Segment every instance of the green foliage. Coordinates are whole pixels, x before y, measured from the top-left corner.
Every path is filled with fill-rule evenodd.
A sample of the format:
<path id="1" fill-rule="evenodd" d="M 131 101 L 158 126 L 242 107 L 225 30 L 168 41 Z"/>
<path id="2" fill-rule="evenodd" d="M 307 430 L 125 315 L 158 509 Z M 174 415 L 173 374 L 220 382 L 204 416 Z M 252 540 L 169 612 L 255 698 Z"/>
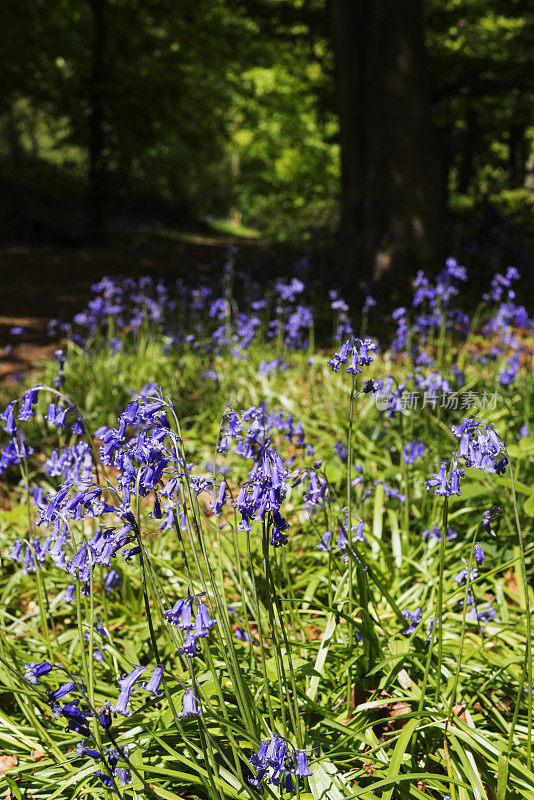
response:
<path id="1" fill-rule="evenodd" d="M 83 229 L 83 209 L 89 170 L 90 122 L 94 113 L 95 91 L 102 105 L 102 161 L 105 173 L 102 194 L 112 225 L 125 219 L 159 218 L 175 226 L 211 216 L 243 223 L 278 241 L 312 241 L 314 229 L 335 230 L 339 215 L 340 168 L 333 57 L 326 0 L 185 0 L 178 11 L 171 0 L 145 0 L 134 4 L 119 0 L 21 0 L 3 2 L 0 23 L 10 33 L 0 56 L 0 153 L 4 194 L 15 199 L 4 210 L 4 226 L 25 228 L 20 219 L 36 217 L 41 226 L 50 224 L 44 209 L 51 208 L 65 232 Z M 534 12 L 521 0 L 428 0 L 426 7 L 426 37 L 432 82 L 434 120 L 439 133 L 442 166 L 451 211 L 462 213 L 468 196 L 475 208 L 488 199 L 494 212 L 522 225 L 529 218 L 531 198 L 534 86 L 529 65 L 534 44 Z M 104 35 L 98 53 L 95 43 L 95 8 L 103 7 Z M 95 59 L 100 54 L 104 76 L 95 78 Z"/>
<path id="2" fill-rule="evenodd" d="M 323 354 L 286 351 L 282 343 L 257 337 L 244 360 L 222 352 L 211 365 L 219 374 L 218 382 L 203 377 L 204 351 L 172 344 L 156 324 L 121 332 L 122 351 L 109 349 L 110 337 L 117 333 L 110 317 L 108 335 L 98 334 L 84 350 L 69 342 L 64 390 L 86 414 L 89 429 L 113 423 L 127 401 L 148 382 L 157 381 L 171 397 L 180 419 L 181 448 L 195 475 L 211 473 L 222 412 L 230 398 L 236 411 L 261 402 L 302 422 L 306 441 L 314 447 L 313 455 L 277 436 L 276 448 L 299 469 L 321 458 L 332 494 L 326 507 L 310 515 L 300 486 L 291 486 L 284 502 L 290 524 L 288 545 L 264 555 L 261 523 L 253 523 L 250 535 L 237 528 L 233 507 L 214 517 L 206 492 L 185 500 L 189 524 L 161 533 L 146 498 L 138 499 L 147 577 L 137 557 L 112 561 L 122 580 L 119 591 L 103 592 L 101 567 L 94 568 L 94 592 L 70 604 L 62 595 L 72 576 L 52 565 L 26 576 L 8 555 L 15 539 L 38 535 L 27 512 L 25 483 L 10 475 L 10 501 L 0 515 L 0 551 L 4 566 L 0 587 L 0 752 L 17 755 L 5 782 L 15 797 L 30 795 L 37 800 L 110 797 L 94 774 L 100 764 L 73 751 L 81 737 L 50 713 L 45 690 L 64 682 L 60 674 L 44 675 L 41 686 L 31 686 L 22 676 L 24 663 L 49 659 L 85 680 L 88 696 L 97 708 L 118 697 L 118 678 L 139 663 L 154 666 L 156 648 L 171 673 L 160 698 L 139 689 L 132 697 L 132 716 L 116 715 L 111 732 L 126 754 L 120 765 L 134 770 L 131 785 L 119 787 L 122 798 L 181 797 L 226 800 L 257 796 L 246 781 L 249 753 L 273 730 L 307 749 L 312 775 L 300 785 L 303 800 L 443 797 L 511 800 L 534 797 L 534 776 L 527 757 L 528 709 L 523 666 L 527 638 L 525 586 L 522 582 L 514 511 L 518 511 L 531 577 L 533 549 L 534 436 L 517 437 L 522 424 L 531 425 L 532 376 L 525 366 L 492 408 L 473 408 L 505 438 L 516 481 L 470 468 L 443 517 L 443 501 L 421 485 L 458 444 L 448 431 L 465 411 L 429 406 L 385 419 L 372 395 L 360 393 L 354 402 L 354 422 L 349 425 L 350 375 L 332 373 Z M 193 663 L 177 654 L 181 633 L 165 622 L 161 613 L 189 591 L 205 591 L 218 621 Z M 442 355 L 445 370 L 464 361 L 466 390 L 482 395 L 497 388 L 501 361 L 471 361 L 467 352 L 488 350 L 492 345 L 473 332 L 466 342 L 436 340 L 429 347 Z M 348 473 L 334 446 L 339 439 L 346 443 L 351 431 L 352 461 L 363 468 L 349 496 L 353 517 L 365 521 L 366 541 L 327 553 L 315 547 L 327 529 L 336 540 L 344 523 Z M 473 541 L 482 542 L 487 557 L 469 586 L 479 613 L 493 607 L 498 618 L 466 618 L 465 591 L 454 578 L 471 559 Z M 44 417 L 48 399 L 40 399 L 35 420 L 25 425 L 36 452 L 31 460 L 31 482 L 39 481 L 42 456 L 56 446 Z M 375 359 L 364 379 L 389 374 L 401 383 L 413 366 L 387 352 Z M 234 495 L 246 479 L 251 463 L 231 453 L 214 457 L 231 467 L 226 476 Z M 191 680 L 204 708 L 201 720 L 179 720 L 184 687 Z M 84 638 L 101 619 L 110 637 L 96 640 L 105 660 L 92 664 Z M 441 585 L 444 620 L 442 639 L 426 644 Z M 443 522 L 459 534 L 442 548 L 422 532 Z M 422 439 L 427 453 L 414 464 L 405 464 L 401 455 L 405 442 Z M 286 371 L 259 375 L 259 362 L 278 356 L 288 364 Z M 492 537 L 479 525 L 483 510 L 499 507 Z M 421 607 L 418 629 L 408 636 L 403 611 Z M 80 538 L 92 535 L 97 520 L 70 521 Z M 374 482 L 383 481 L 409 495 L 404 505 Z M 231 636 L 236 624 L 250 634 L 249 644 Z M 43 378 L 51 384 L 58 366 L 49 364 Z M 280 797 L 276 787 L 265 785 L 266 797 Z M 184 473 L 181 497 L 189 496 Z M 240 615 L 226 615 L 227 603 Z"/>

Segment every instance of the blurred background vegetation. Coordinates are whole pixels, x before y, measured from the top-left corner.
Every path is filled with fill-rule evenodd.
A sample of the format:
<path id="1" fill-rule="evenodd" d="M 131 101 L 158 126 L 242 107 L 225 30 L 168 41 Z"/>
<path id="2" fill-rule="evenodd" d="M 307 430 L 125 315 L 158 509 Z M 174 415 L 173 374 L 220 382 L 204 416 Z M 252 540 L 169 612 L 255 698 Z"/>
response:
<path id="1" fill-rule="evenodd" d="M 534 43 L 534 9 L 530 0 L 379 0 L 374 4 L 358 0 L 36 0 L 2 0 L 0 18 L 3 41 L 0 53 L 0 234 L 4 241 L 76 246 L 97 239 L 123 239 L 140 235 L 171 240 L 183 230 L 208 230 L 263 237 L 264 241 L 310 247 L 332 242 L 341 224 L 349 238 L 356 212 L 344 181 L 355 181 L 376 211 L 383 197 L 399 210 L 411 179 L 417 184 L 418 151 L 426 150 L 420 161 L 432 184 L 421 197 L 424 207 L 439 207 L 447 233 L 435 233 L 432 253 L 479 247 L 492 228 L 509 249 L 531 236 L 534 199 L 534 74 L 530 67 Z M 420 109 L 390 102 L 384 52 L 390 50 L 388 24 L 400 26 L 412 56 L 415 79 L 426 81 L 432 129 L 435 153 L 417 142 L 427 90 L 422 85 Z M 400 136 L 413 133 L 416 151 L 408 155 L 397 195 L 386 199 L 397 177 L 380 171 L 390 149 L 396 164 L 405 157 L 395 148 Z M 360 145 L 366 117 L 364 163 L 376 164 L 377 188 L 350 174 L 347 153 Z M 360 67 L 363 50 L 368 53 L 364 89 L 350 81 Z M 368 23 L 366 5 L 381 9 L 385 16 Z M 416 26 L 424 37 L 424 62 L 417 51 Z M 413 78 L 401 91 L 420 97 Z M 378 231 L 382 239 L 393 236 L 389 222 Z M 362 216 L 360 225 L 369 228 L 369 217 Z"/>

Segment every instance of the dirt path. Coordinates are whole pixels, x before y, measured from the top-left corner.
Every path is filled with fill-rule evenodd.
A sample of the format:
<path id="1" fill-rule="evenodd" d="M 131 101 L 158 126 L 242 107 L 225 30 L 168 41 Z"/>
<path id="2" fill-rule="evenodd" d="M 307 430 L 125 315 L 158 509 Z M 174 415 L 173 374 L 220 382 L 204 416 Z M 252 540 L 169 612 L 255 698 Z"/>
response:
<path id="1" fill-rule="evenodd" d="M 254 241 L 221 237 L 199 237 L 171 245 L 156 245 L 117 249 L 107 248 L 82 248 L 76 249 L 45 247 L 13 246 L 0 249 L 0 274 L 2 278 L 0 296 L 0 382 L 17 380 L 19 375 L 36 369 L 42 361 L 49 357 L 54 348 L 46 333 L 46 325 L 51 318 L 60 318 L 68 322 L 85 304 L 90 294 L 90 286 L 104 275 L 138 275 L 145 274 L 175 280 L 179 277 L 197 281 L 203 276 L 208 277 L 220 270 L 226 256 L 228 245 L 233 244 L 239 248 L 238 264 L 265 258 L 266 248 Z"/>

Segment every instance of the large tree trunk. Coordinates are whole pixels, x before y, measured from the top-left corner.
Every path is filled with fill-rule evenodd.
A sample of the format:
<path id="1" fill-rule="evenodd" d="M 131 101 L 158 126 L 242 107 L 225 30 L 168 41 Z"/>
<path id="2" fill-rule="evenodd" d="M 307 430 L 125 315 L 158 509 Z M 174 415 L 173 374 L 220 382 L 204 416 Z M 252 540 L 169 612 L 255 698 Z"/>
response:
<path id="1" fill-rule="evenodd" d="M 340 235 L 341 262 L 346 276 L 364 283 L 394 272 L 397 276 L 408 269 L 432 264 L 440 255 L 442 218 L 441 205 L 442 189 L 437 144 L 431 118 L 431 105 L 424 45 L 422 0 L 330 0 L 331 29 L 336 59 L 336 77 L 340 124 L 342 175 L 342 215 Z"/>
<path id="2" fill-rule="evenodd" d="M 106 0 L 91 0 L 90 4 L 93 18 L 92 62 L 89 92 L 89 180 L 88 203 L 89 222 L 92 234 L 98 237 L 102 237 L 105 230 L 105 214 L 107 174 L 106 163 L 104 151 L 105 143 L 104 123 L 105 119 L 104 100 L 106 29 Z"/>
<path id="3" fill-rule="evenodd" d="M 521 124 L 511 126 L 509 133 L 509 157 L 508 161 L 509 183 L 511 189 L 519 188 L 524 185 L 526 174 L 526 163 L 528 154 L 528 150 L 526 138 L 526 125 Z"/>

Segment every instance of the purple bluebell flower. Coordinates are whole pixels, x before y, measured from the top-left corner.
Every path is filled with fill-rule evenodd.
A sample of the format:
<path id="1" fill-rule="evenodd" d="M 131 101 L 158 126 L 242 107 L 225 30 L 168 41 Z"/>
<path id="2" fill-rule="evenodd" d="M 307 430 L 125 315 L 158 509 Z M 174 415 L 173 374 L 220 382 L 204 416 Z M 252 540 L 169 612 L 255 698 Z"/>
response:
<path id="1" fill-rule="evenodd" d="M 241 627 L 237 627 L 234 631 L 234 635 L 237 639 L 241 641 L 248 642 L 250 641 L 250 636 L 248 632 L 242 628 Z"/>
<path id="2" fill-rule="evenodd" d="M 297 765 L 293 772 L 296 776 L 300 777 L 304 777 L 309 776 L 312 774 L 308 767 L 307 754 L 305 750 L 298 749 L 300 750 L 296 750 Z"/>
<path id="3" fill-rule="evenodd" d="M 193 689 L 188 689 L 184 694 L 182 702 L 183 704 L 183 712 L 179 715 L 180 719 L 186 719 L 194 716 L 197 717 L 201 715 L 201 707 L 194 693 Z"/>
<path id="4" fill-rule="evenodd" d="M 427 541 L 431 538 L 435 539 L 439 542 L 441 541 L 442 527 L 436 525 L 431 528 L 425 530 L 422 534 L 423 540 Z M 447 531 L 447 538 L 449 541 L 455 539 L 458 535 L 453 529 L 449 527 Z"/>
<path id="5" fill-rule="evenodd" d="M 106 730 L 110 729 L 112 724 L 111 701 L 105 701 L 102 706 L 100 711 L 98 715 L 98 721 L 101 726 Z"/>
<path id="6" fill-rule="evenodd" d="M 214 514 L 218 515 L 221 513 L 224 506 L 226 502 L 227 490 L 227 485 L 225 480 L 222 480 L 219 486 L 218 494 L 216 500 L 209 504 Z"/>
<path id="7" fill-rule="evenodd" d="M 404 446 L 403 451 L 403 456 L 405 464 L 411 464 L 415 462 L 418 458 L 423 456 L 425 452 L 425 448 L 423 442 L 415 440 Z"/>
<path id="8" fill-rule="evenodd" d="M 316 549 L 321 550 L 328 552 L 332 549 L 330 544 L 331 535 L 331 531 L 327 531 L 322 535 L 320 543 L 316 545 Z"/>
<path id="9" fill-rule="evenodd" d="M 75 688 L 75 684 L 69 681 L 63 684 L 56 690 L 48 692 L 48 700 L 51 705 L 55 704 L 60 699 L 71 693 Z"/>
<path id="10" fill-rule="evenodd" d="M 340 366 L 349 362 L 345 372 L 352 374 L 360 374 L 363 366 L 367 366 L 371 364 L 373 360 L 370 353 L 376 349 L 376 344 L 371 338 L 365 338 L 363 341 L 352 336 L 340 348 L 327 363 L 335 372 L 339 372 Z"/>
<path id="11" fill-rule="evenodd" d="M 402 612 L 404 618 L 410 623 L 402 632 L 404 634 L 409 635 L 415 632 L 420 622 L 422 610 L 419 606 L 414 612 L 409 612 L 408 608 L 404 608 Z"/>
<path id="12" fill-rule="evenodd" d="M 40 681 L 38 680 L 41 676 L 46 674 L 55 669 L 55 667 L 49 662 L 41 662 L 39 663 L 31 662 L 24 664 L 24 678 L 30 683 L 34 685 L 40 685 Z"/>
<path id="13" fill-rule="evenodd" d="M 141 685 L 143 689 L 157 696 L 161 696 L 161 692 L 159 690 L 165 671 L 165 667 L 160 665 L 154 668 L 150 677 L 149 681 Z"/>
<path id="14" fill-rule="evenodd" d="M 128 674 L 123 676 L 123 678 L 119 680 L 121 691 L 114 706 L 111 707 L 111 711 L 128 716 L 131 714 L 128 706 L 130 702 L 132 692 L 135 691 L 135 685 L 147 667 L 143 666 L 137 666 Z"/>

